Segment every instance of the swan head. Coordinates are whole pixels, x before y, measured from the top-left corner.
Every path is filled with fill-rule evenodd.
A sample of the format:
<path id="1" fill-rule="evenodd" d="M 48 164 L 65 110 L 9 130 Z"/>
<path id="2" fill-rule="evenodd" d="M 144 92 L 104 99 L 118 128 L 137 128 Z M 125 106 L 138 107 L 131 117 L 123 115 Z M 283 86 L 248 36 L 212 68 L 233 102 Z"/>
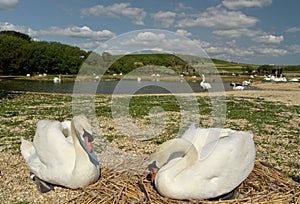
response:
<path id="1" fill-rule="evenodd" d="M 82 148 L 88 155 L 91 162 L 95 165 L 99 165 L 99 162 L 93 148 L 92 143 L 94 140 L 94 136 L 92 132 L 92 127 L 89 121 L 85 116 L 79 115 L 80 116 L 75 116 L 72 121 L 76 134 L 76 136 Z"/>
<path id="2" fill-rule="evenodd" d="M 148 170 L 150 171 L 151 177 L 151 183 L 154 184 L 155 179 L 157 172 L 158 174 L 159 168 L 156 163 L 156 161 L 153 161 L 152 163 L 148 165 Z"/>
<path id="3" fill-rule="evenodd" d="M 183 164 L 186 165 L 192 165 L 197 159 L 198 154 L 197 151 L 193 145 L 189 142 L 183 139 L 176 138 L 165 142 L 158 147 L 155 152 L 150 155 L 150 162 L 148 166 L 148 168 L 151 174 L 151 182 L 154 183 L 155 178 L 160 169 L 163 168 L 169 164 L 175 162 L 177 162 L 184 157 L 190 158 L 188 159 L 188 164 Z"/>

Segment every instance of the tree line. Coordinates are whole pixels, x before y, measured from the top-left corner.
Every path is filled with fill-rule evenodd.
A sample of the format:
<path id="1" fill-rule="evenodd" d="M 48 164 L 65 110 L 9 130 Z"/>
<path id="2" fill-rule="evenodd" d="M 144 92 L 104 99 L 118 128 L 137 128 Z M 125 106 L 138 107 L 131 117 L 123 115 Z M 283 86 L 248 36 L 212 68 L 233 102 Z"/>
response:
<path id="1" fill-rule="evenodd" d="M 131 54 L 122 56 L 112 55 L 106 52 L 102 53 L 101 55 L 87 51 L 82 50 L 78 47 L 62 44 L 58 42 L 36 41 L 32 40 L 30 36 L 16 31 L 0 31 L 0 75 L 8 75 L 45 74 L 77 74 L 83 64 L 88 67 L 85 74 L 94 74 L 102 71 L 100 68 L 109 67 L 103 74 L 121 73 L 125 74 L 137 68 L 149 65 L 155 65 L 169 67 L 179 73 L 195 74 L 193 67 L 176 55 L 170 54 L 145 54 Z M 261 74 L 270 73 L 271 71 L 279 68 L 285 71 L 300 72 L 300 66 L 281 66 L 281 67 L 269 65 L 254 66 L 250 65 L 232 63 L 216 59 L 211 59 L 213 63 L 218 64 L 218 70 L 226 70 L 227 65 L 237 65 L 241 66 L 241 71 L 246 71 L 250 74 L 254 70 Z M 198 63 L 206 59 L 183 56 L 186 59 L 193 64 Z"/>
<path id="2" fill-rule="evenodd" d="M 51 74 L 76 74 L 84 60 L 87 58 L 90 53 L 80 49 L 80 48 L 55 42 L 37 41 L 32 40 L 31 37 L 25 34 L 14 31 L 0 31 L 0 75 L 19 75 L 44 73 Z"/>

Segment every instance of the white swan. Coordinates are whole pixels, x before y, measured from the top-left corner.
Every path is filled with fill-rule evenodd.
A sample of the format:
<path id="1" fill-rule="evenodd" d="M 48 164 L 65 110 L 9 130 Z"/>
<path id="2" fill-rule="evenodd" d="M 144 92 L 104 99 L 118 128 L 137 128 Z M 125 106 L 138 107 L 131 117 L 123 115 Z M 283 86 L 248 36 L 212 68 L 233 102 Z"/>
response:
<path id="1" fill-rule="evenodd" d="M 35 175 L 37 179 L 42 181 L 41 183 L 37 183 L 38 187 L 41 192 L 46 192 L 52 189 L 44 186 L 45 182 L 50 184 L 59 185 L 74 189 L 86 186 L 97 181 L 100 175 L 99 164 L 98 160 L 93 150 L 91 142 L 93 141 L 92 128 L 87 118 L 83 116 L 76 116 L 70 121 L 60 122 L 56 121 L 42 120 L 37 123 L 37 127 L 33 142 L 31 142 L 21 138 L 21 153 L 30 169 L 31 173 Z"/>
<path id="2" fill-rule="evenodd" d="M 154 180 L 155 186 L 159 193 L 164 196 L 175 199 L 207 199 L 214 198 L 229 193 L 239 186 L 248 176 L 254 167 L 255 153 L 255 148 L 253 140 L 253 135 L 247 132 L 237 131 L 229 129 L 220 129 L 214 128 L 206 129 L 196 128 L 192 125 L 184 134 L 181 138 L 170 140 L 162 144 L 150 157 L 150 163 L 149 167 L 153 173 L 152 180 Z"/>
<path id="3" fill-rule="evenodd" d="M 288 81 L 292 82 L 298 82 L 300 80 L 297 78 L 293 78 Z"/>
<path id="4" fill-rule="evenodd" d="M 59 75 L 58 77 L 54 77 L 53 80 L 54 83 L 60 83 L 61 81 L 61 79 Z"/>
<path id="5" fill-rule="evenodd" d="M 202 81 L 200 82 L 200 86 L 204 89 L 206 90 L 212 88 L 211 84 L 210 84 L 206 82 L 205 81 L 205 77 L 203 73 L 202 76 Z"/>
<path id="6" fill-rule="evenodd" d="M 238 85 L 237 87 L 236 83 L 233 82 L 232 84 L 233 86 L 233 90 L 244 90 L 245 87 Z"/>
<path id="7" fill-rule="evenodd" d="M 249 86 L 251 83 L 251 79 L 249 79 L 249 81 L 246 80 L 242 82 L 242 85 L 245 86 Z"/>

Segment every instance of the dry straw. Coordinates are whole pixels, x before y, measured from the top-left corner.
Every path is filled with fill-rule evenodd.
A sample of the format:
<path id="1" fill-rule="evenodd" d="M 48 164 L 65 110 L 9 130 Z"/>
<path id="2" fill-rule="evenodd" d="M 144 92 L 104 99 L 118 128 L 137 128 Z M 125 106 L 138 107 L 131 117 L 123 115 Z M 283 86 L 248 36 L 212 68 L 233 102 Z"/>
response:
<path id="1" fill-rule="evenodd" d="M 81 203 L 85 204 L 94 203 L 114 203 L 118 204 L 127 203 L 199 203 L 199 201 L 191 200 L 190 201 L 174 200 L 163 197 L 159 194 L 151 184 L 148 175 L 135 175 L 118 172 L 102 167 L 102 175 L 98 182 L 83 189 L 81 193 L 66 202 L 67 203 Z M 240 185 L 237 198 L 232 200 L 220 201 L 211 201 L 205 200 L 200 203 L 300 203 L 300 184 L 295 182 L 284 174 L 267 164 L 256 161 L 254 169 L 247 179 Z"/>

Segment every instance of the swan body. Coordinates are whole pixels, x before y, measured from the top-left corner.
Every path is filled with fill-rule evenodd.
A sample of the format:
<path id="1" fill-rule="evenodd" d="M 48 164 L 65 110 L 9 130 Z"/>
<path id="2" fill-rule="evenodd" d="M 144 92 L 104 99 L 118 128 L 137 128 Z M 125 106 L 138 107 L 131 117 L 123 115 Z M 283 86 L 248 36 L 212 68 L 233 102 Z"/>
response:
<path id="1" fill-rule="evenodd" d="M 297 78 L 293 78 L 288 81 L 292 82 L 298 82 L 300 80 Z"/>
<path id="2" fill-rule="evenodd" d="M 37 127 L 33 142 L 31 142 L 21 138 L 21 153 L 30 169 L 31 173 L 43 181 L 56 185 L 59 185 L 74 189 L 86 186 L 97 181 L 100 175 L 99 162 L 93 150 L 91 143 L 93 139 L 91 126 L 87 118 L 83 116 L 76 116 L 70 121 L 61 122 L 57 121 L 41 120 L 37 123 Z"/>
<path id="3" fill-rule="evenodd" d="M 228 129 L 213 128 L 207 129 L 196 128 L 193 124 L 183 135 L 181 138 L 170 140 L 162 144 L 150 157 L 150 161 L 157 166 L 158 170 L 154 179 L 155 186 L 159 193 L 164 196 L 175 199 L 198 199 L 196 200 L 215 198 L 230 192 L 239 186 L 248 176 L 254 167 L 255 153 L 255 148 L 253 140 L 253 135 L 247 132 L 239 131 Z"/>
<path id="4" fill-rule="evenodd" d="M 211 84 L 210 84 L 206 82 L 205 81 L 205 77 L 203 73 L 202 75 L 202 79 L 203 79 L 200 83 L 200 85 L 203 89 L 208 90 L 206 89 L 211 89 L 212 88 Z"/>
<path id="5" fill-rule="evenodd" d="M 53 80 L 54 83 L 60 83 L 61 81 L 60 75 L 59 77 L 54 77 Z"/>
<path id="6" fill-rule="evenodd" d="M 243 86 L 238 85 L 237 87 L 236 83 L 232 83 L 233 85 L 233 90 L 244 90 L 245 87 Z"/>
<path id="7" fill-rule="evenodd" d="M 246 80 L 242 82 L 242 85 L 245 86 L 249 86 L 251 83 L 251 79 L 249 79 L 249 81 Z"/>

